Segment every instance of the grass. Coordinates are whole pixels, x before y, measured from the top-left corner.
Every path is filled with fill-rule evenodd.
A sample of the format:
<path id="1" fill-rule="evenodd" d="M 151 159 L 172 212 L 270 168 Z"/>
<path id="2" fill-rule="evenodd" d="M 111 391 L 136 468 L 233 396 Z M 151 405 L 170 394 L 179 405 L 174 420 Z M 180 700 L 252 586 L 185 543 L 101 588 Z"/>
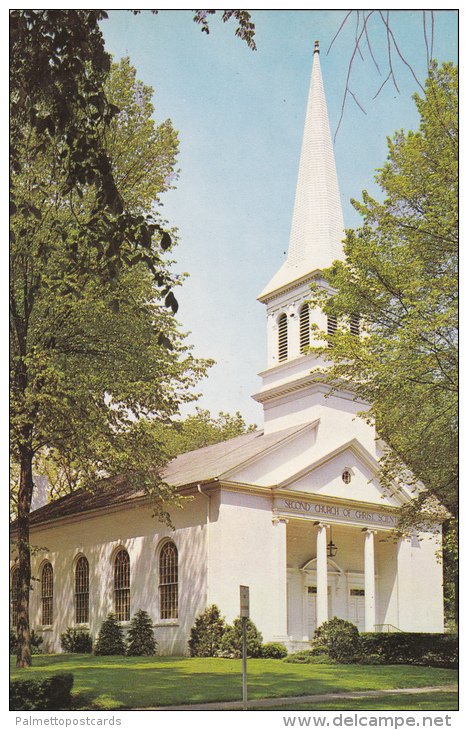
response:
<path id="1" fill-rule="evenodd" d="M 33 657 L 34 667 L 19 671 L 12 666 L 11 678 L 38 678 L 61 672 L 72 672 L 74 676 L 73 694 L 76 708 L 116 709 L 237 700 L 241 698 L 241 660 L 174 657 L 96 657 L 92 655 L 61 655 L 38 655 Z M 249 697 L 253 699 L 352 691 L 447 685 L 457 682 L 456 670 L 404 665 L 384 666 L 302 664 L 291 664 L 276 660 L 254 659 L 248 661 Z"/>
<path id="2" fill-rule="evenodd" d="M 387 710 L 394 711 L 454 711 L 458 710 L 458 696 L 456 692 L 430 692 L 422 694 L 408 695 L 397 695 L 382 697 L 375 697 L 356 699 L 342 699 L 338 701 L 284 705 L 266 708 L 255 708 L 256 710 L 281 711 L 285 712 L 289 711 L 294 712 L 308 711 L 319 712 L 326 710 L 332 710 L 345 712 L 350 711 L 383 711 Z"/>

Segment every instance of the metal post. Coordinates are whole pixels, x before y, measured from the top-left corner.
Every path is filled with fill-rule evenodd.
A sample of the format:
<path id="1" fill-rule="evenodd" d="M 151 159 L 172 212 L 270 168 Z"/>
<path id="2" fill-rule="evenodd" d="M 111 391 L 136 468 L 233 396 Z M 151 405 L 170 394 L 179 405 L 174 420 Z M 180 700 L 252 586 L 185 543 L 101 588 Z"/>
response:
<path id="1" fill-rule="evenodd" d="M 243 617 L 242 620 L 242 686 L 243 706 L 243 710 L 247 710 L 247 641 L 246 632 L 247 618 Z"/>
<path id="2" fill-rule="evenodd" d="M 240 588 L 240 615 L 242 622 L 242 686 L 243 706 L 243 710 L 247 710 L 247 639 L 246 635 L 247 631 L 247 621 L 250 616 L 250 610 L 249 587 L 241 585 Z"/>

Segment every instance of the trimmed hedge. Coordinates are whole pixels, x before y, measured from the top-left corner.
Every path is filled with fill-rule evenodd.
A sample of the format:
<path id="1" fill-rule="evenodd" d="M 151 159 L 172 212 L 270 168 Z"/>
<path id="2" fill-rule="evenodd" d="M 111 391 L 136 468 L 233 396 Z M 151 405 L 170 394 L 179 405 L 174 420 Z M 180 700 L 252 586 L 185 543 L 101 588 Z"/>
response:
<path id="1" fill-rule="evenodd" d="M 419 664 L 447 668 L 458 668 L 458 636 L 454 634 L 407 632 L 381 633 L 383 632 L 369 633 L 360 633 L 360 647 L 363 660 L 368 656 L 378 657 L 381 661 L 387 664 Z"/>
<path id="2" fill-rule="evenodd" d="M 70 673 L 63 673 L 54 675 L 45 679 L 36 680 L 32 679 L 21 679 L 10 682 L 10 710 L 57 710 L 70 708 L 71 704 L 71 691 L 73 684 L 73 675 Z"/>

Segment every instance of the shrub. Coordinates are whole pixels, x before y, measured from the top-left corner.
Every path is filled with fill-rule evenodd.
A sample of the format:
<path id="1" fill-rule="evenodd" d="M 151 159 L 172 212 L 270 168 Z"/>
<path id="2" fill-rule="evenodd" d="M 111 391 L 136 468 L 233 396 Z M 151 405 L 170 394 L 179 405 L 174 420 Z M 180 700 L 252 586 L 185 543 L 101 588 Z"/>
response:
<path id="1" fill-rule="evenodd" d="M 312 654 L 311 650 L 300 650 L 302 651 L 291 653 L 283 660 L 288 663 L 301 664 L 306 664 L 310 663 L 312 658 Z"/>
<path id="2" fill-rule="evenodd" d="M 361 633 L 361 649 L 364 659 L 370 655 L 378 655 L 383 662 L 391 664 L 418 664 L 441 667 L 454 668 L 458 667 L 458 636 L 454 634 L 444 634 L 413 632 L 402 632 L 386 633 L 381 632 L 377 633 Z"/>
<path id="3" fill-rule="evenodd" d="M 71 704 L 71 691 L 73 684 L 73 676 L 70 672 L 65 674 L 61 673 L 44 679 L 35 680 L 31 679 L 21 679 L 10 682 L 10 710 L 51 710 L 68 709 Z"/>
<path id="4" fill-rule="evenodd" d="M 227 626 L 223 636 L 221 647 L 221 652 L 222 656 L 232 658 L 240 658 L 242 655 L 242 620 L 239 616 L 234 621 L 232 626 Z M 247 656 L 253 658 L 257 658 L 262 656 L 262 635 L 251 620 L 247 618 L 246 623 L 246 634 Z"/>
<path id="5" fill-rule="evenodd" d="M 288 655 L 288 651 L 284 645 L 280 643 L 270 642 L 272 643 L 267 643 L 262 646 L 262 651 L 261 656 L 264 658 L 279 659 L 283 659 Z"/>
<path id="6" fill-rule="evenodd" d="M 312 643 L 312 652 L 317 651 L 322 654 L 325 647 L 330 658 L 335 660 L 340 663 L 348 663 L 353 661 L 360 656 L 361 650 L 359 632 L 356 626 L 352 623 L 348 621 L 334 617 L 317 628 Z"/>
<path id="7" fill-rule="evenodd" d="M 154 637 L 154 632 L 153 623 L 149 615 L 146 611 L 140 609 L 133 617 L 130 626 L 127 637 L 127 654 L 131 656 L 151 656 L 156 653 L 157 643 Z"/>
<path id="8" fill-rule="evenodd" d="M 92 638 L 88 631 L 74 628 L 68 627 L 65 632 L 60 635 L 60 641 L 62 650 L 67 653 L 92 653 Z"/>
<path id="9" fill-rule="evenodd" d="M 382 665 L 386 663 L 382 656 L 375 654 L 363 654 L 356 656 L 354 661 L 359 664 L 366 665 Z"/>
<path id="10" fill-rule="evenodd" d="M 206 608 L 197 618 L 194 625 L 191 630 L 188 644 L 191 657 L 211 657 L 219 655 L 221 650 L 222 640 L 227 625 L 221 616 L 219 608 L 214 604 Z"/>
<path id="11" fill-rule="evenodd" d="M 102 623 L 97 640 L 95 644 L 94 653 L 97 655 L 125 655 L 125 648 L 123 631 L 116 618 L 115 614 L 109 613 L 105 621 Z"/>
<path id="12" fill-rule="evenodd" d="M 319 643 L 318 640 L 316 644 L 313 640 L 312 645 L 310 650 L 312 654 L 316 656 L 321 655 L 328 655 L 328 649 L 327 645 Z"/>
<path id="13" fill-rule="evenodd" d="M 336 664 L 337 662 L 329 657 L 329 655 L 325 653 L 315 654 L 310 650 L 304 650 L 288 655 L 283 661 L 287 663 L 302 664 Z"/>
<path id="14" fill-rule="evenodd" d="M 30 635 L 31 649 L 31 654 L 38 654 L 42 653 L 41 645 L 43 644 L 43 637 L 36 634 L 33 628 Z"/>
<path id="15" fill-rule="evenodd" d="M 41 646 L 43 642 L 43 638 L 36 634 L 34 630 L 32 630 L 30 635 L 31 649 L 31 654 L 41 654 L 42 652 Z M 15 655 L 17 650 L 17 640 L 16 633 L 10 628 L 9 639 L 9 648 L 10 654 Z"/>

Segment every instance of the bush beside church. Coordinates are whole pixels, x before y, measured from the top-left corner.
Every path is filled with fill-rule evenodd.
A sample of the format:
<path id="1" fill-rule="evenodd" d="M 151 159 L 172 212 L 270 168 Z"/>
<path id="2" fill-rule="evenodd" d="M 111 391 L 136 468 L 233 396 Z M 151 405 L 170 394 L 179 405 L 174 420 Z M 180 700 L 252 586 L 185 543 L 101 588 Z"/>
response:
<path id="1" fill-rule="evenodd" d="M 242 654 L 242 621 L 239 617 L 234 620 L 232 626 L 228 625 L 222 616 L 218 607 L 213 604 L 203 611 L 197 618 L 191 630 L 188 644 L 191 657 L 209 657 L 240 658 Z M 247 618 L 246 631 L 247 656 L 251 658 L 272 658 L 279 659 L 287 656 L 287 650 L 283 644 L 275 643 L 264 644 L 262 635 L 253 622 Z"/>
<path id="2" fill-rule="evenodd" d="M 335 617 L 321 625 L 316 631 L 309 650 L 298 652 L 287 657 L 285 661 L 293 663 L 329 663 L 394 664 L 412 664 L 446 668 L 458 668 L 458 636 L 454 634 L 424 633 L 416 632 L 367 632 L 359 633 L 356 626 L 350 622 Z"/>

